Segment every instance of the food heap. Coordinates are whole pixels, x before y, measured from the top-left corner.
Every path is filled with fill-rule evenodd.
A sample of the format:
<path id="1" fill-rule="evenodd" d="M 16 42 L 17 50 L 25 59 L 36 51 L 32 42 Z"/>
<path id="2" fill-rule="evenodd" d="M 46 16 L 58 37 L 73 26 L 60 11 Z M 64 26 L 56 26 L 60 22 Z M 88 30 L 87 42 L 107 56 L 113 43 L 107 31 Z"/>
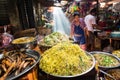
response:
<path id="1" fill-rule="evenodd" d="M 33 65 L 34 65 L 35 61 L 36 62 L 35 58 L 32 58 L 34 57 L 27 55 L 24 51 L 20 51 L 12 50 L 14 51 L 6 52 L 5 54 L 3 58 L 3 59 L 0 60 L 0 80 L 4 80 L 9 77 L 12 77 L 16 76 L 25 71 L 25 70 Z"/>
<path id="2" fill-rule="evenodd" d="M 93 54 L 95 58 L 98 62 L 99 66 L 110 67 L 115 67 L 119 65 L 120 64 L 119 60 L 118 60 L 114 57 L 106 54 L 98 53 L 99 54 L 95 53 L 97 54 Z"/>
<path id="3" fill-rule="evenodd" d="M 88 70 L 92 67 L 93 63 L 93 60 L 91 56 L 86 54 L 77 44 L 73 44 L 68 42 L 62 42 L 64 43 L 60 43 L 54 46 L 46 51 L 42 54 L 39 67 L 45 72 L 51 75 L 62 76 L 73 76 L 78 75 Z"/>
<path id="4" fill-rule="evenodd" d="M 39 45 L 48 46 L 53 46 L 60 42 L 69 41 L 69 38 L 64 34 L 62 34 L 58 32 L 55 32 L 51 33 L 51 34 L 44 37 L 44 39 L 42 39 L 39 43 Z"/>
<path id="5" fill-rule="evenodd" d="M 22 38 L 18 38 L 12 41 L 13 44 L 21 44 L 28 43 L 36 40 L 35 39 L 34 37 L 20 37 Z"/>
<path id="6" fill-rule="evenodd" d="M 114 80 L 120 80 L 120 69 L 110 69 L 112 70 L 108 70 L 107 73 L 109 74 L 114 78 L 116 79 Z M 111 80 L 111 78 L 110 77 L 105 75 L 105 79 L 107 80 Z"/>
<path id="7" fill-rule="evenodd" d="M 113 54 L 120 58 L 120 50 L 116 50 L 111 53 Z"/>

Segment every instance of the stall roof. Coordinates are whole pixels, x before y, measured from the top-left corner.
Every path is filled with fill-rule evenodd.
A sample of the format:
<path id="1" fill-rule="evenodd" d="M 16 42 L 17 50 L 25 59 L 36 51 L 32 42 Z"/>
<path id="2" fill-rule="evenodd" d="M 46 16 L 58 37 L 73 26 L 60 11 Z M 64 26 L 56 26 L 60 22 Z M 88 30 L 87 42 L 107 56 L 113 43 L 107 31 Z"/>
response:
<path id="1" fill-rule="evenodd" d="M 63 1 L 61 0 L 38 0 L 38 3 L 39 1 L 41 5 L 46 7 L 51 6 L 53 6 L 55 1 Z M 97 1 L 104 2 L 110 2 L 111 1 L 116 2 L 120 2 L 120 0 L 99 0 Z M 82 2 L 95 1 L 97 0 L 81 0 Z M 65 0 L 69 2 L 74 1 L 72 0 Z"/>
<path id="2" fill-rule="evenodd" d="M 55 1 L 59 1 L 59 2 L 63 0 L 38 0 L 42 6 L 48 7 L 49 6 L 53 6 Z M 74 0 L 72 0 L 65 0 L 69 2 L 72 1 Z"/>

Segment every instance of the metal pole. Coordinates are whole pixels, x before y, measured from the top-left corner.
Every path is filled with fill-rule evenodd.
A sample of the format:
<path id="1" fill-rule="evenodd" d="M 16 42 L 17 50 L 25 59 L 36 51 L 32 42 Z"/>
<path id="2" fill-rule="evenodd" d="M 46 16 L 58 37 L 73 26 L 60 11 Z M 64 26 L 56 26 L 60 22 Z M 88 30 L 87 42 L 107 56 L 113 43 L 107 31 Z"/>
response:
<path id="1" fill-rule="evenodd" d="M 96 0 L 97 4 L 97 5 L 96 9 L 97 7 L 96 11 L 97 19 L 97 24 L 99 20 L 99 0 Z"/>

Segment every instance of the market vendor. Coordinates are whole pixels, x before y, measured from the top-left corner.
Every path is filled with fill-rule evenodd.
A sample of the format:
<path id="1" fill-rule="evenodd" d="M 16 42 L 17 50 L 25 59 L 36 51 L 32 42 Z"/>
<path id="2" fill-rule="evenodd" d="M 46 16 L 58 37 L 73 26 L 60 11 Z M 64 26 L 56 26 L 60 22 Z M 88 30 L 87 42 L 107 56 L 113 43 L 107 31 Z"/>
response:
<path id="1" fill-rule="evenodd" d="M 86 50 L 86 42 L 84 32 L 84 26 L 83 26 L 81 21 L 80 20 L 80 16 L 79 12 L 74 12 L 74 16 L 73 14 L 74 18 L 71 25 L 71 37 L 74 37 L 74 41 L 78 43 L 79 45 L 80 43 L 80 47 L 84 50 Z"/>
<path id="2" fill-rule="evenodd" d="M 119 19 L 116 25 L 118 31 L 120 31 L 120 19 Z"/>
<path id="3" fill-rule="evenodd" d="M 94 28 L 96 28 L 97 24 L 96 26 L 96 20 L 94 15 L 95 15 L 96 10 L 95 9 L 91 9 L 93 10 L 90 10 L 89 14 L 85 16 L 85 22 L 87 29 L 87 48 L 89 48 L 89 50 L 94 50 L 95 46 L 95 42 L 94 44 L 95 41 Z"/>

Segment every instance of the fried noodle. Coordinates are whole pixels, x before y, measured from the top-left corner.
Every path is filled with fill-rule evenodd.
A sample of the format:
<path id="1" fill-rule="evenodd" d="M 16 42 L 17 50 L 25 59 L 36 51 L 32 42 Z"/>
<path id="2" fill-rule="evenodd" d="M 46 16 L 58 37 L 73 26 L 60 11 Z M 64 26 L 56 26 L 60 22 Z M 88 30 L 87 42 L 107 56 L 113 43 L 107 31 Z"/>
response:
<path id="1" fill-rule="evenodd" d="M 82 73 L 86 71 L 90 68 L 91 68 L 92 64 L 93 64 L 92 62 L 92 58 L 85 53 L 79 46 L 75 44 L 69 43 L 65 42 L 67 43 L 60 43 L 55 46 L 54 46 L 48 50 L 43 53 L 41 58 L 39 67 L 45 72 L 53 75 L 67 76 L 76 75 Z"/>

